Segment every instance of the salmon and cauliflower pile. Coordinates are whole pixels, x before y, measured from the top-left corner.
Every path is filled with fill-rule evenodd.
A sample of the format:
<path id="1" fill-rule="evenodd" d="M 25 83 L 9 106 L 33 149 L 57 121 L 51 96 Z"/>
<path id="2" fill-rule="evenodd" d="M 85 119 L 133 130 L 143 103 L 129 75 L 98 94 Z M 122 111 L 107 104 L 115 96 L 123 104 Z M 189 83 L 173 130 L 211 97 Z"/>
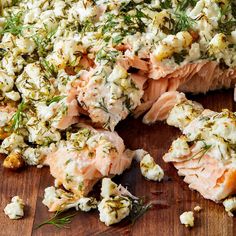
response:
<path id="1" fill-rule="evenodd" d="M 164 157 L 165 162 L 173 162 L 180 175 L 185 176 L 184 181 L 208 199 L 219 201 L 235 193 L 236 189 L 233 182 L 236 172 L 235 166 L 236 122 L 235 114 L 227 110 L 218 113 L 203 109 L 201 105 L 188 100 L 179 92 L 204 93 L 210 90 L 235 87 L 236 81 L 236 4 L 232 0 L 204 0 L 195 1 L 175 0 L 96 0 L 54 0 L 50 1 L 46 0 L 5 0 L 0 2 L 0 151 L 5 157 L 3 167 L 14 170 L 26 165 L 39 166 L 49 166 L 51 174 L 55 179 L 55 186 L 47 187 L 43 203 L 52 211 L 62 211 L 73 207 L 86 211 L 99 207 L 101 221 L 108 225 L 118 222 L 131 213 L 133 203 L 138 201 L 128 190 L 104 178 L 122 174 L 130 166 L 133 159 L 139 160 L 141 172 L 147 180 L 161 181 L 164 175 L 163 170 L 145 150 L 132 151 L 126 148 L 123 141 L 115 131 L 116 125 L 130 115 L 137 117 L 143 115 L 143 122 L 147 124 L 163 121 L 181 129 L 183 135 L 173 143 L 171 149 Z M 115 194 L 101 194 L 101 203 L 88 195 L 96 183 L 102 179 L 104 187 L 117 189 Z M 117 215 L 111 210 L 117 207 Z"/>

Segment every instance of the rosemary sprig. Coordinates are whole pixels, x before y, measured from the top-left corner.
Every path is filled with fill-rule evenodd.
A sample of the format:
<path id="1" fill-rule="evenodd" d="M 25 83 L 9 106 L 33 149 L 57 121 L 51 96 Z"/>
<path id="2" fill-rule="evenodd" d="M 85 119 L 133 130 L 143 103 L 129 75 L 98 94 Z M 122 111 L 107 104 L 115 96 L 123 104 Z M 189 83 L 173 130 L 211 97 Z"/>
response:
<path id="1" fill-rule="evenodd" d="M 143 215 L 152 207 L 152 204 L 150 203 L 145 204 L 143 199 L 142 198 L 137 200 L 132 200 L 132 207 L 129 217 L 128 217 L 132 224 L 133 224 Z"/>
<path id="2" fill-rule="evenodd" d="M 14 35 L 17 35 L 22 34 L 23 29 L 24 29 L 23 25 L 22 18 L 23 13 L 21 12 L 20 12 L 16 14 L 12 14 L 9 18 L 7 18 L 6 24 L 5 22 L 4 28 L 0 31 L 0 35 L 2 35 L 6 33 L 10 33 Z"/>
<path id="3" fill-rule="evenodd" d="M 66 225 L 70 224 L 72 220 L 72 218 L 76 215 L 78 214 L 76 213 L 70 215 L 64 216 L 61 217 L 62 213 L 64 213 L 63 211 L 59 211 L 57 212 L 56 212 L 54 216 L 47 220 L 36 226 L 35 229 L 37 229 L 45 225 L 52 225 L 58 228 L 69 228 Z"/>
<path id="4" fill-rule="evenodd" d="M 12 129 L 15 130 L 19 129 L 19 127 L 23 119 L 22 114 L 23 116 L 23 112 L 26 106 L 26 104 L 22 101 L 18 106 L 18 108 L 16 112 L 11 119 L 12 119 Z"/>

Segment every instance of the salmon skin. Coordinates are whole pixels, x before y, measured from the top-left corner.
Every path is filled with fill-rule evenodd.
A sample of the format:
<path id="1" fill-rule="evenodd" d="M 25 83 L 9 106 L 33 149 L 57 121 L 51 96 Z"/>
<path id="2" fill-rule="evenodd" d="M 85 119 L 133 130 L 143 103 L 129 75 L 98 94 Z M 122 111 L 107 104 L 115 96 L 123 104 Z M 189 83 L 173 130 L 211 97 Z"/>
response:
<path id="1" fill-rule="evenodd" d="M 236 167 L 235 162 L 236 152 L 235 148 L 236 142 L 236 114 L 226 109 L 221 112 L 216 112 L 205 109 L 191 101 L 182 99 L 182 101 L 176 104 L 169 112 L 167 119 L 167 123 L 181 129 L 183 134 L 173 142 L 168 152 L 163 157 L 164 161 L 172 163 L 178 171 L 179 175 L 184 177 L 184 181 L 188 184 L 191 189 L 196 190 L 205 198 L 218 202 L 236 193 L 236 187 L 235 183 L 236 179 Z"/>

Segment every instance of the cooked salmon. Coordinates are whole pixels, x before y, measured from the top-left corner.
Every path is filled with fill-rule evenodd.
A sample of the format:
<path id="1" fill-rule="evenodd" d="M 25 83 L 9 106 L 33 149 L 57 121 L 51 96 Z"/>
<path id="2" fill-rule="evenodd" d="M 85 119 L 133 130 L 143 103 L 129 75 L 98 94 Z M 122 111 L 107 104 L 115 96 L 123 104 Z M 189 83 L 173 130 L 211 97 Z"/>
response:
<path id="1" fill-rule="evenodd" d="M 129 152 L 126 152 L 123 140 L 119 137 L 117 133 L 101 130 L 96 130 L 88 126 L 82 127 L 75 133 L 70 133 L 66 141 L 61 143 L 58 149 L 54 152 L 48 155 L 45 161 L 45 165 L 49 165 L 51 174 L 61 186 L 79 196 L 87 195 L 92 189 L 95 183 L 103 177 L 117 175 L 121 174 L 126 169 L 129 167 L 132 161 L 133 155 L 129 155 Z"/>
<path id="2" fill-rule="evenodd" d="M 171 162 L 177 168 L 179 176 L 184 176 L 184 181 L 188 184 L 190 188 L 199 191 L 203 197 L 217 202 L 231 195 L 236 193 L 236 187 L 235 183 L 236 179 L 236 172 L 235 161 L 236 153 L 235 149 L 236 139 L 236 114 L 227 110 L 218 113 L 210 110 L 204 110 L 199 104 L 195 104 L 190 101 L 186 100 L 183 102 L 177 103 L 168 114 L 167 120 L 169 124 L 178 127 L 182 130 L 183 135 L 173 142 L 167 154 L 165 154 L 163 158 L 165 162 Z"/>

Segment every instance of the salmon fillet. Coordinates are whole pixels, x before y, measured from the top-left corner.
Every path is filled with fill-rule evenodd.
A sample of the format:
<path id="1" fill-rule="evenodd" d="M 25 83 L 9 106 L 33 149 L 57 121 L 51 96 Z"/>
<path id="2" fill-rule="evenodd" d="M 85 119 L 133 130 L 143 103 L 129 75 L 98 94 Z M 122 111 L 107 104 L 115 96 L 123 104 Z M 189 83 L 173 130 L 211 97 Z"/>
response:
<path id="1" fill-rule="evenodd" d="M 165 71 L 166 68 L 163 68 L 161 63 L 155 69 L 151 68 L 149 76 L 150 76 L 145 85 L 144 92 L 141 105 L 137 107 L 134 113 L 137 118 L 139 116 L 147 111 L 144 120 L 145 123 L 153 123 L 158 120 L 158 115 L 154 116 L 154 113 L 158 114 L 159 110 L 159 105 L 162 101 L 163 97 L 161 97 L 164 93 L 173 91 L 188 92 L 196 94 L 199 93 L 205 93 L 212 90 L 216 90 L 224 88 L 228 89 L 234 87 L 236 83 L 236 69 L 221 69 L 219 64 L 215 62 L 204 61 L 199 63 L 191 63 L 183 66 L 173 71 L 169 70 Z"/>
<path id="2" fill-rule="evenodd" d="M 129 155 L 125 148 L 123 141 L 118 135 L 118 133 L 101 130 L 96 130 L 88 126 L 81 126 L 77 132 L 68 134 L 67 141 L 62 141 L 57 150 L 49 154 L 46 158 L 44 164 L 49 165 L 51 174 L 57 181 L 58 185 L 62 185 L 67 190 L 72 192 L 78 196 L 85 196 L 91 191 L 95 183 L 103 177 L 106 176 L 112 176 L 123 173 L 123 171 L 129 167 L 132 161 L 133 155 Z"/>
<path id="3" fill-rule="evenodd" d="M 184 177 L 184 181 L 188 184 L 190 188 L 198 191 L 205 198 L 217 202 L 231 195 L 236 193 L 236 187 L 235 183 L 236 173 L 235 159 L 236 155 L 235 147 L 236 141 L 236 114 L 228 110 L 224 110 L 220 113 L 209 110 L 203 110 L 203 108 L 191 101 L 182 99 L 182 101 L 178 102 L 174 106 L 169 112 L 167 116 L 167 123 L 176 127 L 179 127 L 182 131 L 183 135 L 173 142 L 168 152 L 163 157 L 164 161 L 172 163 L 178 171 L 179 175 Z"/>

